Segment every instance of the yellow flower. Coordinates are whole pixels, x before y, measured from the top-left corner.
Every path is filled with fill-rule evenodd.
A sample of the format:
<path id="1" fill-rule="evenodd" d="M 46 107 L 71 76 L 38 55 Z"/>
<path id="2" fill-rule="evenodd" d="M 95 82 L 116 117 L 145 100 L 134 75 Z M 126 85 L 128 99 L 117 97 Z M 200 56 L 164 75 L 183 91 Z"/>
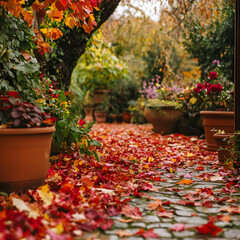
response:
<path id="1" fill-rule="evenodd" d="M 197 98 L 193 97 L 189 100 L 190 105 L 191 104 L 195 104 L 197 102 Z"/>

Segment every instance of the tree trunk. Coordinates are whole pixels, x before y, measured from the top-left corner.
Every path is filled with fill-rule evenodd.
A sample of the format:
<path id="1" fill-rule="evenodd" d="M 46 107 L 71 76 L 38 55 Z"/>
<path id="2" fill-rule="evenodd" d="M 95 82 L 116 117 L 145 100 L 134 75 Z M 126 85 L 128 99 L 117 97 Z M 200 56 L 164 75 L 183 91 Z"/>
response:
<path id="1" fill-rule="evenodd" d="M 86 45 L 90 38 L 93 33 L 111 16 L 121 0 L 103 0 L 100 6 L 100 10 L 95 12 L 94 16 L 97 22 L 97 27 L 90 33 L 92 34 L 88 34 L 81 28 L 78 29 L 76 28 L 72 30 L 66 28 L 62 29 L 63 35 L 62 37 L 55 41 L 56 46 L 53 50 L 49 55 L 48 59 L 43 59 L 36 56 L 40 63 L 43 72 L 57 77 L 57 82 L 60 79 L 63 88 L 67 90 L 69 88 L 71 80 L 71 75 L 74 68 L 79 58 L 85 51 Z"/>

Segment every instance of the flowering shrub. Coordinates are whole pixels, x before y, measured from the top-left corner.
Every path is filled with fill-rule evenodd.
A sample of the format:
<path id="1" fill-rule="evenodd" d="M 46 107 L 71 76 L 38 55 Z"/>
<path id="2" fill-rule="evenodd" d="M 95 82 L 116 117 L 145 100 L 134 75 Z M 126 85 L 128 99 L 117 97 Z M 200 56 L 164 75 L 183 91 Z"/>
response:
<path id="1" fill-rule="evenodd" d="M 44 91 L 43 98 L 37 100 L 37 102 L 41 108 L 52 116 L 57 119 L 55 126 L 56 130 L 53 135 L 53 145 L 52 153 L 59 153 L 68 152 L 73 150 L 83 154 L 88 153 L 86 154 L 90 155 L 94 154 L 97 158 L 96 152 L 90 151 L 90 146 L 101 146 L 100 143 L 90 138 L 88 134 L 91 130 L 93 123 L 86 123 L 82 118 L 82 110 L 81 106 L 76 105 L 72 100 L 74 96 L 71 92 L 67 92 L 57 88 L 53 83 L 46 82 L 43 87 L 48 90 Z"/>
<path id="2" fill-rule="evenodd" d="M 160 82 L 160 76 L 156 75 L 156 78 L 152 78 L 151 81 L 145 82 L 147 81 L 143 81 L 141 93 L 143 93 L 147 99 L 153 99 L 157 98 L 159 94 L 158 95 L 158 91 L 157 91 L 160 86 L 159 84 Z"/>
<path id="3" fill-rule="evenodd" d="M 39 108 L 35 105 L 32 104 L 28 102 L 23 101 L 19 96 L 17 91 L 11 91 L 4 95 L 0 95 L 0 128 L 26 128 L 52 126 L 57 119 L 44 112 Z"/>
<path id="4" fill-rule="evenodd" d="M 233 83 L 227 80 L 222 74 L 220 62 L 216 59 L 213 63 L 215 67 L 214 70 L 209 73 L 209 77 L 206 79 L 204 83 L 198 83 L 197 86 L 191 88 L 187 88 L 178 95 L 179 100 L 183 105 L 183 110 L 191 115 L 195 115 L 204 110 L 215 111 L 232 111 L 234 106 L 233 89 Z"/>
<path id="5" fill-rule="evenodd" d="M 161 83 L 161 88 L 157 90 L 158 92 L 158 98 L 164 100 L 173 101 L 177 101 L 177 95 L 184 89 L 174 85 L 172 86 L 170 86 L 162 84 Z"/>

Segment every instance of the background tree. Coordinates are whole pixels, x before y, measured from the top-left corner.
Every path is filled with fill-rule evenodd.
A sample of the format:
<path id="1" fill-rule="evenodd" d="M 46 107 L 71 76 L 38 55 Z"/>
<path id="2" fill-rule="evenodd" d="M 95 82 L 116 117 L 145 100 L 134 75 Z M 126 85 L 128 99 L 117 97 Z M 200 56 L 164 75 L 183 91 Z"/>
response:
<path id="1" fill-rule="evenodd" d="M 28 31 L 33 28 L 35 33 L 31 32 L 35 40 L 32 45 L 31 49 L 27 48 L 26 50 L 28 54 L 32 54 L 32 48 L 40 66 L 40 70 L 48 75 L 55 76 L 58 81 L 61 80 L 65 89 L 69 87 L 72 71 L 79 57 L 84 52 L 86 44 L 93 32 L 103 24 L 113 12 L 121 0 L 114 0 L 110 1 L 104 0 L 103 1 L 97 0 L 71 1 L 60 0 L 38 1 L 27 1 L 10 0 L 6 1 L 0 1 L 0 15 L 7 14 L 11 20 L 10 14 L 19 19 L 20 22 L 22 18 L 27 23 L 25 31 Z M 8 72 L 1 65 L 4 77 Z M 14 74 L 10 78 L 17 78 L 17 73 L 13 70 Z M 19 45 L 19 52 L 25 51 L 24 47 L 21 49 Z M 44 54 L 50 52 L 50 49 L 53 50 L 50 55 Z M 4 25 L 0 30 L 4 31 Z M 1 59 L 2 63 L 7 59 Z"/>

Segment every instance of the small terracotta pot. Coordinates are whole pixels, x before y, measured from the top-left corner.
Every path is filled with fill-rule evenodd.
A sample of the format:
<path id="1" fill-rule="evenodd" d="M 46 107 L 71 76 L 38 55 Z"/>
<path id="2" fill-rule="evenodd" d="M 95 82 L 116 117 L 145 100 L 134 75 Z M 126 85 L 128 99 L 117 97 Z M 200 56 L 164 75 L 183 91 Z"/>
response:
<path id="1" fill-rule="evenodd" d="M 200 113 L 202 117 L 207 146 L 207 150 L 212 151 L 217 151 L 218 147 L 213 135 L 217 132 L 211 130 L 215 129 L 216 131 L 220 130 L 224 130 L 226 134 L 227 133 L 231 133 L 234 132 L 234 112 L 220 111 L 201 111 Z"/>
<path id="2" fill-rule="evenodd" d="M 95 120 L 95 121 L 99 123 L 103 123 L 106 122 L 107 118 L 107 112 L 94 112 Z"/>
<path id="3" fill-rule="evenodd" d="M 0 129 L 0 191 L 9 192 L 15 191 L 16 192 L 21 191 L 25 191 L 29 189 L 38 187 L 43 183 L 47 175 L 50 154 L 52 135 L 55 130 L 55 126 L 51 127 L 28 128 L 10 129 Z"/>
<path id="4" fill-rule="evenodd" d="M 145 107 L 144 114 L 144 115 L 148 122 L 152 123 L 153 127 L 153 131 L 157 133 L 161 133 L 163 135 L 170 134 L 176 132 L 177 128 L 177 125 L 181 117 L 182 113 L 180 110 L 175 109 L 175 107 L 168 106 L 164 107 L 166 106 L 162 107 L 160 111 L 153 109 Z"/>
<path id="5" fill-rule="evenodd" d="M 131 116 L 130 112 L 122 112 L 122 120 L 127 123 L 130 123 L 131 117 Z"/>
<path id="6" fill-rule="evenodd" d="M 227 133 L 221 134 L 215 133 L 214 136 L 214 138 L 217 144 L 218 152 L 218 158 L 220 163 L 222 164 L 226 161 L 225 160 L 231 157 L 231 155 L 228 149 L 228 143 L 227 143 L 229 139 L 233 134 L 234 133 Z"/>

